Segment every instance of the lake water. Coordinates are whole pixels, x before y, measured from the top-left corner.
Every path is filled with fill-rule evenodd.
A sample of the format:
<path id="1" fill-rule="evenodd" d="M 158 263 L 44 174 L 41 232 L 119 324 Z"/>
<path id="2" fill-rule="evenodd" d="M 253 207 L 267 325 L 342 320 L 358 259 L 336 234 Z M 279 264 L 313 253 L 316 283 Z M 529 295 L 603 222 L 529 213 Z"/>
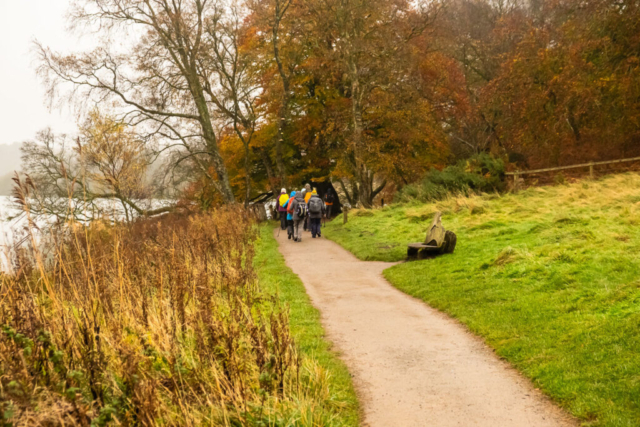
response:
<path id="1" fill-rule="evenodd" d="M 24 215 L 18 215 L 22 212 L 12 201 L 12 197 L 8 196 L 0 196 L 0 270 L 8 271 L 8 254 L 15 245 L 17 240 L 25 236 L 26 232 L 27 221 Z M 113 218 L 124 219 L 124 212 L 122 206 L 119 201 L 107 200 L 103 200 L 100 207 L 109 213 L 109 217 Z M 165 200 L 155 200 L 150 203 L 150 208 L 156 208 L 164 206 L 173 201 Z M 46 228 L 47 224 L 52 222 L 44 217 L 37 220 L 37 226 L 42 229 Z"/>
<path id="2" fill-rule="evenodd" d="M 16 238 L 25 236 L 27 222 L 24 215 L 18 216 L 21 212 L 12 201 L 12 197 L 8 196 L 0 196 L 0 270 L 8 271 L 7 255 L 16 242 Z M 104 200 L 103 207 L 110 212 L 111 218 L 117 218 L 124 219 L 122 207 L 119 202 Z M 168 200 L 156 200 L 150 203 L 152 208 L 160 207 L 173 202 Z M 265 206 L 268 218 L 270 219 L 271 208 L 275 206 L 275 201 L 265 202 Z M 45 228 L 48 221 L 45 219 L 39 219 L 37 225 L 41 228 Z"/>
<path id="3" fill-rule="evenodd" d="M 13 205 L 9 196 L 0 196 L 0 244 L 4 247 L 14 241 L 15 232 L 21 228 L 24 228 L 25 222 L 18 219 L 11 220 L 8 218 L 14 217 L 19 214 L 19 210 Z"/>

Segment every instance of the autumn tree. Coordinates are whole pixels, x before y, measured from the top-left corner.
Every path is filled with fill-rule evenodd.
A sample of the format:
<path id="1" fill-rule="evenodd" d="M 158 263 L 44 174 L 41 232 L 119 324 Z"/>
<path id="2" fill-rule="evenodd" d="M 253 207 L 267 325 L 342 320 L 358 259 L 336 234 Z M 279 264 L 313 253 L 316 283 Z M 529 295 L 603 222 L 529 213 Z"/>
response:
<path id="1" fill-rule="evenodd" d="M 638 154 L 640 105 L 638 37 L 640 17 L 638 2 L 605 0 L 578 3 L 559 0 L 455 0 L 420 2 L 405 0 L 180 0 L 77 0 L 70 19 L 78 27 L 93 29 L 105 38 L 95 51 L 62 56 L 40 45 L 40 71 L 47 81 L 52 99 L 64 93 L 90 110 L 97 104 L 116 112 L 113 121 L 131 127 L 145 146 L 172 153 L 167 176 L 180 175 L 188 192 L 205 205 L 243 200 L 247 205 L 257 193 L 278 193 L 280 185 L 297 186 L 311 180 L 333 179 L 351 204 L 371 208 L 377 195 L 421 179 L 432 167 L 441 168 L 458 158 L 487 152 L 500 157 L 519 154 L 535 164 L 561 163 Z M 132 41 L 120 47 L 109 41 L 124 35 Z"/>
<path id="2" fill-rule="evenodd" d="M 292 140 L 292 122 L 295 121 L 297 92 L 300 88 L 299 84 L 306 76 L 303 65 L 309 54 L 310 33 L 307 23 L 309 17 L 304 15 L 304 9 L 301 3 L 290 0 L 278 0 L 256 1 L 252 0 L 247 3 L 252 13 L 248 19 L 252 53 L 262 75 L 261 82 L 263 103 L 269 116 L 270 123 L 275 129 L 264 128 L 269 135 L 268 143 L 261 152 L 265 166 L 269 167 L 272 156 L 275 161 L 275 172 L 271 175 L 277 175 L 277 185 L 286 185 L 293 170 L 291 159 L 297 141 Z"/>
<path id="3" fill-rule="evenodd" d="M 409 94 L 410 89 L 403 83 L 410 78 L 411 65 L 407 62 L 410 57 L 410 41 L 424 32 L 431 25 L 441 6 L 439 2 L 433 2 L 419 9 L 412 3 L 401 0 L 388 1 L 366 0 L 336 0 L 325 2 L 316 2 L 310 0 L 304 3 L 320 40 L 318 55 L 327 55 L 339 68 L 339 74 L 343 76 L 344 92 L 350 103 L 348 115 L 350 123 L 349 135 L 340 160 L 343 178 L 353 177 L 353 182 L 349 186 L 352 200 L 365 207 L 371 207 L 374 198 L 388 183 L 378 164 L 386 162 L 385 156 L 397 155 L 394 149 L 387 150 L 376 145 L 370 135 L 376 125 L 368 120 L 376 108 L 376 100 L 388 98 L 392 92 L 397 100 Z M 345 191 L 350 192 L 344 184 Z"/>
<path id="4" fill-rule="evenodd" d="M 499 73 L 483 94 L 486 109 L 499 112 L 496 129 L 510 150 L 525 152 L 537 165 L 568 164 L 584 161 L 638 155 L 639 128 L 637 119 L 640 113 L 638 101 L 640 76 L 638 32 L 640 28 L 640 9 L 637 2 L 601 0 L 578 5 L 557 1 L 544 2 L 528 18 L 528 31 L 504 58 Z"/>
<path id="5" fill-rule="evenodd" d="M 426 54 L 422 66 L 424 73 L 436 78 L 427 81 L 420 89 L 423 95 L 442 107 L 439 112 L 440 119 L 447 127 L 452 151 L 458 155 L 471 155 L 493 150 L 497 154 L 502 148 L 503 142 L 496 128 L 500 110 L 486 108 L 484 90 L 499 74 L 505 55 L 512 51 L 528 29 L 527 7 L 524 2 L 517 0 L 450 0 L 438 23 L 437 48 Z"/>
<path id="6" fill-rule="evenodd" d="M 259 80 L 251 53 L 245 45 L 248 37 L 247 30 L 243 24 L 243 18 L 248 11 L 233 1 L 224 7 L 225 12 L 210 22 L 206 29 L 210 43 L 206 47 L 208 54 L 203 61 L 203 70 L 211 70 L 205 81 L 205 89 L 216 108 L 218 120 L 226 125 L 227 134 L 231 130 L 241 143 L 244 150 L 243 162 L 244 170 L 244 204 L 248 205 L 252 189 L 251 185 L 253 141 L 257 128 L 257 124 L 264 114 L 257 103 L 260 96 Z M 273 187 L 273 192 L 277 195 L 277 190 Z"/>
<path id="7" fill-rule="evenodd" d="M 210 77 L 217 75 L 212 67 L 212 47 L 219 44 L 217 31 L 221 28 L 218 24 L 228 11 L 225 2 L 210 0 L 189 0 L 177 2 L 166 0 L 153 1 L 133 0 L 77 0 L 70 15 L 72 24 L 79 28 L 86 27 L 104 35 L 106 39 L 103 45 L 92 51 L 65 55 L 59 54 L 42 45 L 38 45 L 40 61 L 39 71 L 49 85 L 51 96 L 55 96 L 61 83 L 69 83 L 73 88 L 71 95 L 78 99 L 89 99 L 95 102 L 112 102 L 121 112 L 121 119 L 140 128 L 146 128 L 147 135 L 155 135 L 183 147 L 187 157 L 221 195 L 223 202 L 230 203 L 235 200 L 224 160 L 221 156 L 218 137 L 219 128 L 215 122 L 219 80 L 212 81 Z M 118 52 L 108 40 L 127 36 L 131 41 Z"/>
<path id="8" fill-rule="evenodd" d="M 152 216 L 172 210 L 174 206 L 151 207 L 155 188 L 150 182 L 149 167 L 156 157 L 145 142 L 127 125 L 94 109 L 80 127 L 79 136 L 75 138 L 54 134 L 48 129 L 40 132 L 35 141 L 24 142 L 22 149 L 23 172 L 29 176 L 34 185 L 31 201 L 31 212 L 37 215 L 54 216 L 61 220 L 76 219 L 85 220 L 99 218 L 105 215 L 119 218 L 122 214 L 127 221 L 137 216 Z M 117 202 L 121 208 L 114 209 L 113 201 Z"/>

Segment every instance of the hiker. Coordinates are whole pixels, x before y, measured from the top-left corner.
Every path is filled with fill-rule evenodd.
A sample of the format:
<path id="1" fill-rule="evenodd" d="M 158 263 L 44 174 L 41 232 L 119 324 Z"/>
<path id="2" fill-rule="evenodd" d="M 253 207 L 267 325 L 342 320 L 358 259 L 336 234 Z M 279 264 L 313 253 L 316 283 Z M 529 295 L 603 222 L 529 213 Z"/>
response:
<path id="1" fill-rule="evenodd" d="M 312 194 L 311 188 L 309 184 L 306 184 L 304 189 L 305 199 L 305 203 L 309 204 L 308 203 Z"/>
<path id="2" fill-rule="evenodd" d="M 290 207 L 288 210 L 292 212 L 293 226 L 293 240 L 296 242 L 302 242 L 302 231 L 301 227 L 303 224 L 307 216 L 307 206 L 305 202 L 304 195 L 305 189 L 300 192 L 295 194 L 293 201 L 290 201 Z"/>
<path id="3" fill-rule="evenodd" d="M 301 189 L 301 193 L 303 198 L 306 204 L 307 197 L 306 199 L 307 194 L 307 190 L 305 186 L 304 188 Z M 302 224 L 303 228 L 303 230 L 307 231 L 307 218 L 306 217 Z"/>
<path id="4" fill-rule="evenodd" d="M 332 212 L 332 208 L 334 203 L 335 197 L 331 188 L 329 188 L 326 193 L 324 197 L 324 199 L 326 207 L 326 218 L 331 219 Z"/>
<path id="5" fill-rule="evenodd" d="M 326 210 L 325 204 L 317 193 L 317 189 L 314 189 L 311 196 L 309 200 L 308 206 L 310 226 L 312 238 L 321 237 L 321 224 L 322 218 L 325 214 Z"/>
<path id="6" fill-rule="evenodd" d="M 307 208 L 312 193 L 310 184 L 306 184 L 303 190 L 304 197 L 305 203 L 307 204 Z M 305 217 L 304 225 L 303 229 L 306 231 L 310 231 L 309 220 L 309 219 L 308 215 L 306 219 Z"/>
<path id="7" fill-rule="evenodd" d="M 280 218 L 281 230 L 285 231 L 286 227 L 287 229 L 286 206 L 285 206 L 289 199 L 289 197 L 286 192 L 286 188 L 282 188 L 281 193 L 277 200 L 277 204 L 278 204 L 277 208 Z"/>
<path id="8" fill-rule="evenodd" d="M 286 210 L 287 228 L 287 232 L 289 240 L 293 238 L 294 231 L 293 224 L 293 213 L 292 206 L 293 202 L 296 192 L 292 191 L 287 201 L 284 206 Z"/>

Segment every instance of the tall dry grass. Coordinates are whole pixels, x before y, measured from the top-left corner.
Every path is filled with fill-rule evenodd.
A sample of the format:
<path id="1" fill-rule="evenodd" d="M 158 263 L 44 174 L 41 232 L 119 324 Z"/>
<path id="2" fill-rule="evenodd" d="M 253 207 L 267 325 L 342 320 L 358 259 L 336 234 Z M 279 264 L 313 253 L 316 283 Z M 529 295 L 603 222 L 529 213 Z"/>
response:
<path id="1" fill-rule="evenodd" d="M 188 216 L 173 216 L 126 225 L 95 223 L 88 226 L 69 224 L 49 230 L 13 255 L 13 272 L 0 276 L 0 406 L 5 422 L 15 425 L 278 425 L 296 422 L 300 425 L 322 425 L 325 421 L 312 413 L 317 401 L 328 398 L 327 380 L 311 361 L 301 362 L 289 329 L 288 311 L 271 295 L 267 295 L 259 288 L 252 265 L 255 228 L 251 218 L 238 208 Z M 26 187 L 21 199 L 28 214 Z"/>

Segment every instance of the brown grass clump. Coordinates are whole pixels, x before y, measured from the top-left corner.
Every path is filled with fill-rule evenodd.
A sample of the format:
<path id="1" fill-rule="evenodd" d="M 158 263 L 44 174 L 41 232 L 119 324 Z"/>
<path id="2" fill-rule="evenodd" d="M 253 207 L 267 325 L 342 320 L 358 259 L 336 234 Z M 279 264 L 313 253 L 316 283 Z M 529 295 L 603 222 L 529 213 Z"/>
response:
<path id="1" fill-rule="evenodd" d="M 68 225 L 47 233 L 34 249 L 35 241 L 12 257 L 14 272 L 0 276 L 0 409 L 6 421 L 17 425 L 276 425 L 275 413 L 296 412 L 296 405 L 304 405 L 300 389 L 311 390 L 313 386 L 301 383 L 301 363 L 289 330 L 288 312 L 273 298 L 260 290 L 252 266 L 255 226 L 240 208 L 184 217 L 169 216 L 162 219 L 142 221 L 127 226 L 96 223 L 88 226 Z"/>

